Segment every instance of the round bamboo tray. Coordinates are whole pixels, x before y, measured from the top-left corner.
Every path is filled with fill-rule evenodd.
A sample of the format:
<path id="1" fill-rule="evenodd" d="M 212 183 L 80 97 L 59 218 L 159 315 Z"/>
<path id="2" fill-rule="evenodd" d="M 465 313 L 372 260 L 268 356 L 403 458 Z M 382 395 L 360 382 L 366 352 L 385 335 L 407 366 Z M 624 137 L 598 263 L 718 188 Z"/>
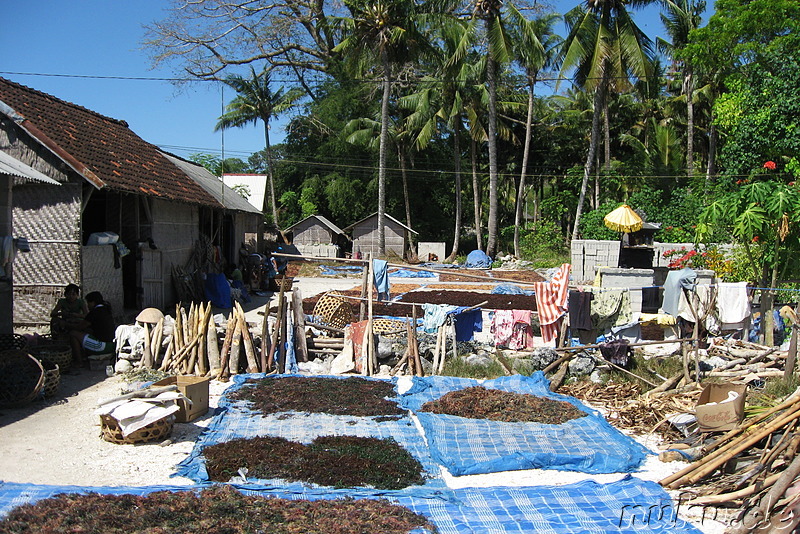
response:
<path id="1" fill-rule="evenodd" d="M 69 370 L 72 364 L 72 353 L 71 349 L 68 345 L 52 344 L 43 344 L 29 349 L 29 353 L 40 361 L 48 360 L 56 364 L 63 373 Z"/>
<path id="2" fill-rule="evenodd" d="M 102 439 L 109 442 L 117 444 L 133 444 L 142 443 L 164 439 L 171 433 L 174 423 L 175 417 L 171 415 L 165 418 L 154 422 L 128 435 L 127 437 L 122 435 L 122 431 L 117 421 L 112 417 L 105 415 L 101 415 L 101 425 Z"/>
<path id="3" fill-rule="evenodd" d="M 353 320 L 353 315 L 352 308 L 345 298 L 338 293 L 334 292 L 328 292 L 318 299 L 313 311 L 313 315 L 320 317 L 323 322 L 327 325 L 336 328 L 343 328 Z"/>
<path id="4" fill-rule="evenodd" d="M 45 373 L 41 363 L 25 351 L 14 349 L 0 352 L 0 407 L 19 407 L 31 402 L 41 392 L 44 382 Z"/>
<path id="5" fill-rule="evenodd" d="M 58 391 L 60 383 L 60 370 L 59 365 L 48 359 L 41 359 L 40 361 L 44 370 L 44 378 L 43 391 L 45 398 L 53 397 Z"/>
<path id="6" fill-rule="evenodd" d="M 8 334 L 0 334 L 0 351 L 13 350 L 15 349 L 20 350 L 27 348 L 27 339 L 20 334 L 14 333 Z"/>

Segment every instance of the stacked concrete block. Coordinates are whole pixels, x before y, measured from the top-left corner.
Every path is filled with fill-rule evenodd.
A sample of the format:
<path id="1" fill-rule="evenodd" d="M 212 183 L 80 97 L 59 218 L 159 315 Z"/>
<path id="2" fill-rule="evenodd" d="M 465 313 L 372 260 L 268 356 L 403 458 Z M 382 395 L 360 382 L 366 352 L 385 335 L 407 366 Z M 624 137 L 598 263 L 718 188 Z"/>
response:
<path id="1" fill-rule="evenodd" d="M 573 280 L 577 282 L 582 282 L 587 283 L 593 281 L 598 267 L 617 267 L 619 263 L 619 259 L 621 244 L 619 241 L 581 240 L 573 240 L 571 247 L 571 251 L 573 270 Z"/>
<path id="2" fill-rule="evenodd" d="M 639 313 L 642 311 L 642 291 L 638 288 L 648 287 L 654 285 L 654 271 L 651 269 L 638 269 L 618 268 L 600 267 L 599 271 L 601 278 L 601 287 L 606 288 L 637 288 L 630 292 L 632 312 Z"/>

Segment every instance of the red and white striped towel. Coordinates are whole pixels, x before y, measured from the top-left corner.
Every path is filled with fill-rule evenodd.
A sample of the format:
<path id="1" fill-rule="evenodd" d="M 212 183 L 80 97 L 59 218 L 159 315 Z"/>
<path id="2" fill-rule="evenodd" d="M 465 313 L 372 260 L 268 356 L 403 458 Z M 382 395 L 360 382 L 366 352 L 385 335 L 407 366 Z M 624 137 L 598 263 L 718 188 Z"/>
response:
<path id="1" fill-rule="evenodd" d="M 569 281 L 571 265 L 564 263 L 549 282 L 539 282 L 534 284 L 535 297 L 539 319 L 542 330 L 542 335 L 545 342 L 549 342 L 556 338 L 559 319 L 566 313 Z"/>

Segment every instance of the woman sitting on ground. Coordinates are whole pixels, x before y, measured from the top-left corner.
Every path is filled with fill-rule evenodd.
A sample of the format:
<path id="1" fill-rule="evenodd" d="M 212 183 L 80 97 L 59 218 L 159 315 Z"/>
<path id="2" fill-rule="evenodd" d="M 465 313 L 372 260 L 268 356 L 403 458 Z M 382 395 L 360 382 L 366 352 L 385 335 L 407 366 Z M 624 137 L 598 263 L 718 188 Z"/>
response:
<path id="1" fill-rule="evenodd" d="M 86 295 L 85 299 L 89 310 L 85 318 L 78 323 L 70 333 L 70 340 L 73 353 L 73 360 L 79 365 L 88 365 L 88 356 L 92 354 L 111 354 L 115 352 L 114 338 L 115 334 L 115 327 L 111 307 L 103 298 L 100 292 L 95 291 Z"/>
<path id="2" fill-rule="evenodd" d="M 64 291 L 64 297 L 59 299 L 51 313 L 51 335 L 55 337 L 65 335 L 88 314 L 88 308 L 85 300 L 80 298 L 80 288 L 75 284 L 68 284 Z"/>

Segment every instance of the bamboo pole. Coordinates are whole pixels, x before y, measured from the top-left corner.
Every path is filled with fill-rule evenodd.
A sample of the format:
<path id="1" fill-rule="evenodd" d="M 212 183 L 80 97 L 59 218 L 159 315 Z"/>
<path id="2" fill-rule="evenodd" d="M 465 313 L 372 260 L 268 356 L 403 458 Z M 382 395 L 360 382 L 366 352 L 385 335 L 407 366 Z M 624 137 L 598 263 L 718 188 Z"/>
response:
<path id="1" fill-rule="evenodd" d="M 413 342 L 414 370 L 415 376 L 424 376 L 424 370 L 421 362 L 421 358 L 419 352 L 419 348 L 417 334 L 417 325 L 416 306 L 412 310 L 412 330 L 411 328 Z"/>
<path id="2" fill-rule="evenodd" d="M 303 302 L 302 291 L 298 288 L 294 288 L 292 292 L 292 308 L 293 312 L 296 350 L 299 356 L 298 361 L 305 362 L 309 361 L 308 354 L 308 347 L 306 341 L 305 329 L 304 324 L 305 320 L 305 316 L 303 312 Z"/>
<path id="3" fill-rule="evenodd" d="M 153 360 L 151 348 L 151 341 L 149 325 L 146 322 L 144 325 L 144 350 L 141 365 L 146 368 L 153 368 Z"/>
<path id="4" fill-rule="evenodd" d="M 765 424 L 762 428 L 741 436 L 713 453 L 692 464 L 685 469 L 659 482 L 672 490 L 687 484 L 692 484 L 707 476 L 730 459 L 793 420 L 800 417 L 800 406 L 796 406 L 769 423 Z"/>
<path id="5" fill-rule="evenodd" d="M 206 331 L 207 338 L 206 347 L 208 353 L 209 371 L 213 372 L 218 370 L 220 367 L 220 354 L 217 336 L 216 327 L 212 313 L 209 313 L 208 320 L 208 325 Z"/>
<path id="6" fill-rule="evenodd" d="M 152 368 L 154 368 L 159 364 L 161 353 L 161 349 L 163 338 L 163 331 L 164 319 L 162 316 L 157 323 L 153 333 L 153 340 L 151 344 L 151 353 L 153 357 Z"/>
<path id="7" fill-rule="evenodd" d="M 373 296 L 374 274 L 373 268 L 372 253 L 368 253 L 368 264 L 367 269 L 368 273 L 367 282 L 368 289 L 367 324 L 365 335 L 367 343 L 367 375 L 370 376 L 377 371 L 376 366 L 375 350 L 373 336 Z"/>
<path id="8" fill-rule="evenodd" d="M 262 371 L 266 373 L 268 369 L 267 362 L 267 352 L 270 344 L 269 317 L 269 301 L 267 301 L 264 308 L 261 332 L 260 362 Z"/>
<path id="9" fill-rule="evenodd" d="M 244 312 L 240 304 L 237 301 L 236 307 L 241 321 L 243 325 L 242 330 L 242 335 L 245 352 L 248 364 L 248 373 L 255 373 L 259 372 L 259 367 L 255 357 L 255 353 L 251 336 Z"/>

